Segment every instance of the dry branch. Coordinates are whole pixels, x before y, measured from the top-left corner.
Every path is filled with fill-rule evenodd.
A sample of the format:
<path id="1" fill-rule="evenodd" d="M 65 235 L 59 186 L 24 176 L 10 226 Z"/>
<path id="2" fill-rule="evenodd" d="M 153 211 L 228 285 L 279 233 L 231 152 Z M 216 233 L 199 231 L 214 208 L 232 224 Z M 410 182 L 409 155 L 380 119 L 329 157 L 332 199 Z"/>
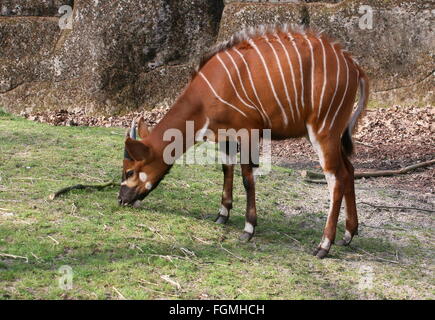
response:
<path id="1" fill-rule="evenodd" d="M 9 254 L 4 253 L 0 253 L 0 257 L 3 257 L 15 259 L 23 259 L 27 262 L 26 263 L 28 262 L 28 257 L 21 256 Z"/>
<path id="2" fill-rule="evenodd" d="M 179 290 L 181 289 L 181 285 L 177 282 L 171 279 L 169 275 L 162 275 L 161 278 L 162 279 L 166 281 L 177 288 Z"/>
<path id="3" fill-rule="evenodd" d="M 366 171 L 356 171 L 354 175 L 355 179 L 373 177 L 381 177 L 398 175 L 407 173 L 418 168 L 426 167 L 435 164 L 435 159 L 411 165 L 400 169 L 394 170 L 388 170 Z M 301 176 L 305 178 L 304 181 L 311 183 L 326 183 L 324 179 L 324 174 L 306 170 L 301 171 Z"/>
<path id="4" fill-rule="evenodd" d="M 304 179 L 305 182 L 312 183 L 323 184 L 327 184 L 327 181 L 326 180 L 318 179 Z"/>
<path id="5" fill-rule="evenodd" d="M 408 210 L 412 210 L 423 211 L 431 213 L 435 213 L 435 211 L 433 210 L 420 208 L 412 207 L 394 206 L 377 205 L 366 202 L 359 202 L 360 204 L 364 204 L 375 208 L 382 209 L 393 209 Z"/>
<path id="6" fill-rule="evenodd" d="M 121 300 L 126 300 L 125 296 L 115 287 L 113 285 L 112 288 L 118 295 Z"/>
<path id="7" fill-rule="evenodd" d="M 221 249 L 228 253 L 234 257 L 242 261 L 245 261 L 245 259 L 243 259 L 243 258 L 236 255 L 229 250 L 223 247 L 221 243 L 220 245 Z"/>
<path id="8" fill-rule="evenodd" d="M 426 167 L 435 164 L 435 159 L 411 165 L 400 169 L 394 170 L 390 170 L 368 171 L 363 171 L 359 172 L 359 171 L 355 172 L 355 178 L 371 177 L 390 176 L 402 174 L 407 173 L 418 168 Z"/>
<path id="9" fill-rule="evenodd" d="M 73 190 L 77 190 L 82 189 L 80 190 L 87 189 L 92 189 L 101 190 L 107 187 L 115 186 L 119 186 L 119 183 L 115 183 L 114 181 L 111 181 L 103 184 L 87 185 L 79 184 L 63 188 L 52 194 L 49 197 L 50 200 L 53 200 L 61 195 L 69 192 Z"/>
<path id="10" fill-rule="evenodd" d="M 366 250 L 356 247 L 352 245 L 349 245 L 350 248 L 357 251 L 360 251 L 371 256 L 372 257 L 376 260 L 384 261 L 387 262 L 397 264 L 401 263 L 398 261 L 390 260 L 380 257 L 377 256 L 371 253 L 366 251 Z M 397 251 L 396 254 L 397 256 Z"/>

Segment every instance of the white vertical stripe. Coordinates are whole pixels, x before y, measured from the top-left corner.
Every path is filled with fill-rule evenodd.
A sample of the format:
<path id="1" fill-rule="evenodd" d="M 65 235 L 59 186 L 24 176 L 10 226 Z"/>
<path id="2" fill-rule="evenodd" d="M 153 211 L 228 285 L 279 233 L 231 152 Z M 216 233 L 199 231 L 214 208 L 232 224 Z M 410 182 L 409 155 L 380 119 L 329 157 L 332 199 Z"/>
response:
<path id="1" fill-rule="evenodd" d="M 256 104 L 252 101 L 247 93 L 238 67 L 234 59 L 231 54 L 227 51 L 225 51 L 225 53 L 229 58 L 231 61 L 238 76 L 239 82 L 246 98 L 253 106 L 256 106 Z"/>
<path id="2" fill-rule="evenodd" d="M 238 49 L 234 47 L 233 49 L 241 58 L 244 63 L 248 73 L 249 80 L 256 98 L 260 105 L 262 111 L 268 122 L 268 126 L 271 127 L 271 121 L 269 117 L 265 111 L 262 104 L 260 99 L 259 98 L 255 85 L 253 81 L 252 75 L 250 71 L 249 67 L 245 59 Z"/>
<path id="3" fill-rule="evenodd" d="M 245 96 L 246 96 L 246 98 L 257 110 L 262 118 L 264 124 L 266 122 L 265 119 L 266 121 L 265 117 L 262 112 L 258 107 L 250 98 L 245 88 L 242 77 L 241 76 L 240 71 L 234 59 L 231 54 L 227 51 L 225 51 L 226 54 L 230 59 L 237 73 L 239 81 Z M 252 81 L 252 78 L 249 69 L 248 70 L 248 74 L 251 81 Z M 244 60 L 243 57 L 242 55 L 242 59 Z M 247 62 L 245 61 L 244 61 L 245 63 Z"/>
<path id="4" fill-rule="evenodd" d="M 249 43 L 255 50 L 259 56 L 266 72 L 267 77 L 273 93 L 275 99 L 280 108 L 283 115 L 284 121 L 284 125 L 286 126 L 288 125 L 288 121 L 287 116 L 281 102 L 280 101 L 276 93 L 270 74 L 265 60 L 260 51 L 255 43 L 252 39 L 247 40 Z"/>
<path id="5" fill-rule="evenodd" d="M 223 67 L 229 79 L 231 85 L 236 95 L 241 102 L 246 106 L 252 109 L 254 109 L 256 108 L 251 105 L 247 104 L 241 97 L 235 85 L 231 76 L 231 74 L 225 64 L 222 60 L 219 54 L 219 52 L 216 56 L 219 61 Z"/>
<path id="6" fill-rule="evenodd" d="M 215 96 L 218 100 L 232 108 L 240 113 L 247 118 L 248 118 L 246 114 L 235 106 L 221 98 L 216 92 L 208 80 L 205 76 L 201 71 L 199 71 L 199 75 L 202 77 L 209 87 Z"/>
<path id="7" fill-rule="evenodd" d="M 331 110 L 331 107 L 335 99 L 337 92 L 339 82 L 340 72 L 340 64 L 338 56 L 334 46 L 332 43 L 331 48 L 332 48 L 336 58 L 337 64 L 337 68 L 336 83 L 334 93 L 331 101 L 329 105 L 328 110 L 324 118 L 323 123 L 319 131 L 320 133 L 324 128 L 329 114 Z"/>
<path id="8" fill-rule="evenodd" d="M 266 42 L 272 50 L 274 54 L 278 67 L 283 85 L 291 113 L 293 122 L 295 122 L 293 107 L 289 96 L 285 79 L 281 64 L 277 53 L 274 47 L 270 42 L 268 37 L 265 34 L 264 38 L 266 41 Z M 278 35 L 275 36 L 279 39 Z"/>
<path id="9" fill-rule="evenodd" d="M 318 108 L 318 113 L 317 117 L 319 120 L 321 109 L 323 104 L 323 100 L 326 84 L 327 77 L 326 58 L 325 48 L 323 42 L 322 38 L 319 38 L 320 43 L 322 47 L 323 59 L 323 70 L 324 78 L 323 83 L 320 100 Z"/>
<path id="10" fill-rule="evenodd" d="M 343 51 L 341 51 L 341 54 L 345 62 L 347 72 L 346 81 L 346 85 L 344 93 L 342 99 L 330 124 L 329 129 L 331 129 L 333 125 L 341 107 L 343 103 L 346 96 L 348 87 L 349 79 L 349 67 L 346 59 L 343 53 Z"/>
<path id="11" fill-rule="evenodd" d="M 291 41 L 290 41 L 293 47 L 297 54 L 299 63 L 300 71 L 301 91 L 301 98 L 302 108 L 303 110 L 305 109 L 304 94 L 305 96 L 304 83 L 304 76 L 303 72 L 302 59 L 299 51 L 296 44 L 295 38 L 289 33 L 288 34 L 288 35 Z"/>
<path id="12" fill-rule="evenodd" d="M 306 34 L 303 34 L 304 37 L 308 43 L 310 49 L 311 63 L 311 107 L 314 111 L 314 75 L 315 65 L 314 56 L 313 47 L 311 43 Z"/>
<path id="13" fill-rule="evenodd" d="M 284 50 L 288 63 L 289 64 L 292 78 L 293 86 L 295 97 L 295 107 L 299 118 L 300 118 L 300 114 L 298 102 L 298 91 L 297 91 L 295 78 L 293 66 L 287 49 L 283 43 L 279 36 L 277 36 L 278 41 Z"/>

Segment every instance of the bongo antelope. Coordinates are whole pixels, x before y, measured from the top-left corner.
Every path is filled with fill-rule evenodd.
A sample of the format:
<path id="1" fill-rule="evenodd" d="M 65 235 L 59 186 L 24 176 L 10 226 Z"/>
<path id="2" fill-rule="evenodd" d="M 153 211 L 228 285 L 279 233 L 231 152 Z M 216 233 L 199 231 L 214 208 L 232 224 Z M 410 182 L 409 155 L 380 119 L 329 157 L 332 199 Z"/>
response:
<path id="1" fill-rule="evenodd" d="M 190 82 L 160 123 L 150 132 L 141 117 L 137 127 L 141 140 L 136 140 L 134 122 L 125 142 L 125 158 L 123 164 L 122 184 L 119 194 L 119 203 L 125 205 L 136 205 L 155 188 L 168 172 L 173 163 L 165 163 L 163 155 L 165 149 L 171 142 L 164 139 L 165 130 L 178 128 L 183 134 L 183 153 L 195 143 L 194 139 L 185 137 L 185 121 L 194 121 L 195 133 L 210 130 L 215 133 L 217 143 L 222 140 L 216 133 L 221 129 L 271 129 L 272 140 L 307 136 L 318 156 L 326 178 L 330 195 L 330 206 L 322 239 L 313 254 L 320 258 L 326 256 L 335 240 L 337 222 L 343 196 L 345 201 L 346 229 L 344 236 L 337 244 L 348 245 L 357 232 L 358 226 L 354 186 L 354 169 L 348 158 L 353 150 L 351 134 L 358 118 L 367 105 L 369 91 L 368 78 L 348 52 L 323 34 L 296 28 L 262 26 L 237 33 L 228 41 L 216 46 L 204 56 Z M 241 165 L 243 182 L 247 195 L 246 221 L 241 240 L 250 240 L 254 234 L 257 221 L 255 198 L 254 162 Z M 227 223 L 232 206 L 232 197 L 234 165 L 223 164 L 224 180 L 221 206 L 216 223 Z M 360 91 L 359 103 L 353 113 L 353 107 L 358 87 Z"/>

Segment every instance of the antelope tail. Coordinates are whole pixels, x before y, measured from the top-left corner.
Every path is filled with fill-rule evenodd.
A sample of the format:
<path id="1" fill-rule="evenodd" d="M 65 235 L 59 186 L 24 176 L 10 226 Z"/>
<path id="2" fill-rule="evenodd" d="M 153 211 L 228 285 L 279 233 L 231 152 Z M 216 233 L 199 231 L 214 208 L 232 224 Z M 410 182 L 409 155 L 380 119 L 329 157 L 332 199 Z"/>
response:
<path id="1" fill-rule="evenodd" d="M 353 149 L 352 134 L 356 123 L 361 114 L 366 108 L 368 103 L 369 91 L 369 84 L 368 79 L 364 72 L 358 67 L 360 73 L 359 80 L 360 97 L 359 100 L 358 105 L 355 111 L 352 115 L 350 120 L 348 126 L 344 132 L 341 139 L 344 154 L 348 156 L 352 155 Z"/>

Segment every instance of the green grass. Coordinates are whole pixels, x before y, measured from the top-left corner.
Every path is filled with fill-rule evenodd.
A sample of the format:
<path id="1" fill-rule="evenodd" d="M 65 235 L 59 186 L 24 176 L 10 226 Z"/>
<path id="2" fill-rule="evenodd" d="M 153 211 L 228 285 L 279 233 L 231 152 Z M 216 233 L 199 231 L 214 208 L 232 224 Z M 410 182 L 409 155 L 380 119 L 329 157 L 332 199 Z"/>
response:
<path id="1" fill-rule="evenodd" d="M 222 299 L 340 299 L 429 297 L 433 293 L 427 283 L 428 279 L 420 271 L 419 256 L 410 264 L 395 264 L 374 260 L 375 256 L 394 249 L 394 244 L 375 238 L 357 238 L 353 245 L 364 249 L 368 254 L 334 246 L 328 259 L 318 260 L 310 254 L 321 237 L 325 212 L 306 212 L 304 216 L 286 217 L 277 204 L 284 198 L 289 205 L 307 200 L 293 186 L 301 186 L 299 175 L 292 170 L 275 167 L 271 174 L 259 178 L 257 184 L 259 220 L 256 237 L 249 243 L 242 243 L 237 239 L 244 225 L 245 198 L 239 170 L 236 174 L 234 204 L 230 221 L 227 226 L 215 225 L 213 220 L 219 209 L 223 178 L 219 165 L 175 166 L 167 177 L 138 209 L 117 206 L 117 188 L 109 188 L 103 191 L 74 191 L 53 201 L 48 200 L 49 195 L 62 187 L 80 183 L 98 183 L 120 179 L 124 129 L 75 127 L 56 127 L 32 122 L 0 112 L 0 252 L 24 258 L 0 256 L 0 299 L 119 299 L 120 293 L 128 299 L 182 298 L 187 299 L 211 298 Z M 69 265 L 74 272 L 72 290 L 63 290 L 58 286 L 59 267 Z M 375 279 L 370 289 L 358 289 L 362 264 L 372 267 Z M 177 283 L 179 287 L 165 280 L 165 275 Z M 344 227 L 340 224 L 340 236 Z"/>

